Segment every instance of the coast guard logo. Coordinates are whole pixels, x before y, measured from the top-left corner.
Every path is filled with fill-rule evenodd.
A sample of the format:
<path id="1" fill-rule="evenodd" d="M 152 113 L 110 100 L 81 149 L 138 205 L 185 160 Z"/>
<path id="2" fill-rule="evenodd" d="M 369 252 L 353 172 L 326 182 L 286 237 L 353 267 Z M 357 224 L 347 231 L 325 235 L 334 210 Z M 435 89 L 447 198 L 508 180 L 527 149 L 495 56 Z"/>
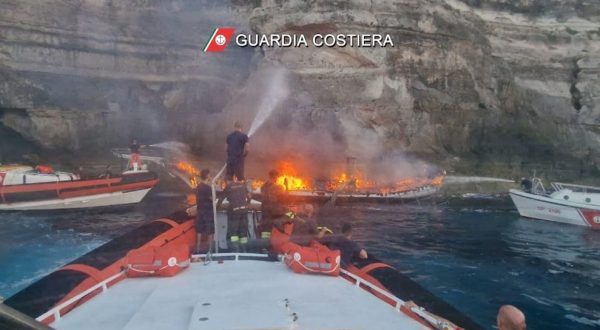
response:
<path id="1" fill-rule="evenodd" d="M 224 35 L 220 34 L 216 36 L 215 39 L 216 44 L 220 46 L 224 45 L 226 43 L 227 39 Z"/>
<path id="2" fill-rule="evenodd" d="M 229 27 L 220 27 L 214 29 L 211 36 L 203 48 L 203 52 L 220 52 L 224 51 L 228 44 L 235 31 L 235 28 Z"/>
<path id="3" fill-rule="evenodd" d="M 600 215 L 597 215 L 593 217 L 593 222 L 597 224 L 600 224 Z"/>

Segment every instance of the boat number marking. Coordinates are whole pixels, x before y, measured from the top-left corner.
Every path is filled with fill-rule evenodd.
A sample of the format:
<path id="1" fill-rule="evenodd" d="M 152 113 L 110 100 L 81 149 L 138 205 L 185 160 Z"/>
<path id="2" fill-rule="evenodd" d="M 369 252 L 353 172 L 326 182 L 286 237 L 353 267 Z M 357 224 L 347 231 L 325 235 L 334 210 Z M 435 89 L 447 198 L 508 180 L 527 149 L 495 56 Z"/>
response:
<path id="1" fill-rule="evenodd" d="M 560 214 L 561 212 L 561 210 L 556 208 L 549 208 L 541 206 L 537 206 L 537 209 L 540 211 L 547 211 L 549 213 Z"/>

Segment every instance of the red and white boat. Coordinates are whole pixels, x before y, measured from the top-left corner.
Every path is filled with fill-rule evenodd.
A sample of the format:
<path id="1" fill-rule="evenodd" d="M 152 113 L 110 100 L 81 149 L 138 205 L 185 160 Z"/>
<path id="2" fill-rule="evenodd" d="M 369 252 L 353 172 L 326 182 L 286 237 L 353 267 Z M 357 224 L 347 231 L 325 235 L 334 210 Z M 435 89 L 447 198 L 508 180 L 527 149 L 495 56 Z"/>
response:
<path id="1" fill-rule="evenodd" d="M 361 264 L 340 265 L 339 250 L 331 250 L 327 253 L 318 253 L 313 261 L 309 247 L 280 254 L 260 252 L 274 244 L 274 239 L 250 241 L 247 253 L 219 253 L 189 256 L 196 243 L 195 220 L 181 211 L 168 217 L 150 222 L 92 251 L 44 277 L 0 304 L 0 322 L 9 328 L 48 329 L 47 324 L 54 329 L 170 329 L 415 329 L 467 329 L 476 330 L 482 328 L 458 310 L 437 298 L 397 270 L 372 257 Z M 311 275 L 305 275 L 304 269 L 308 269 Z M 328 259 L 329 254 L 339 257 Z M 401 298 L 415 302 L 410 304 Z M 317 251 L 324 252 L 324 246 Z"/>
<path id="2" fill-rule="evenodd" d="M 539 179 L 533 178 L 533 186 L 530 192 L 516 189 L 510 189 L 509 193 L 521 216 L 526 217 L 589 227 L 596 229 L 600 229 L 600 187 L 569 184 L 555 182 L 551 184 L 553 188 L 553 192 L 547 192 Z"/>
<path id="3" fill-rule="evenodd" d="M 79 175 L 66 172 L 54 171 L 50 168 L 45 166 L 36 167 L 18 165 L 0 166 L 0 210 L 53 210 L 98 207 L 139 203 L 149 191 L 159 182 L 155 173 L 144 170 L 132 171 L 126 171 L 120 175 L 112 176 L 106 178 L 82 179 Z"/>

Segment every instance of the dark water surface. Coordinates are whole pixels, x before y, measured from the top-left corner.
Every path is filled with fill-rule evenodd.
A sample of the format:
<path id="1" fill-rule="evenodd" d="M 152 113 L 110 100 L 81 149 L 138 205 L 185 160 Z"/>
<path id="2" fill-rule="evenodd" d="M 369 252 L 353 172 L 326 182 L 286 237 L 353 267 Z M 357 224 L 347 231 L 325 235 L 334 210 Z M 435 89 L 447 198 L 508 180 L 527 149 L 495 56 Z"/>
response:
<path id="1" fill-rule="evenodd" d="M 518 214 L 510 208 L 483 203 L 479 200 L 466 201 L 460 206 L 361 204 L 339 206 L 322 210 L 321 220 L 335 228 L 343 221 L 352 221 L 355 227 L 354 238 L 365 245 L 368 251 L 396 267 L 420 284 L 456 307 L 487 328 L 494 329 L 496 311 L 500 305 L 508 303 L 516 305 L 527 314 L 529 329 L 600 329 L 600 232 L 578 227 L 518 218 Z M 116 236 L 147 221 L 177 210 L 185 204 L 185 197 L 180 194 L 156 191 L 136 208 L 116 213 L 74 212 L 63 214 L 42 214 L 32 215 L 20 213 L 0 214 L 0 295 L 8 297 L 47 273 Z"/>
<path id="2" fill-rule="evenodd" d="M 581 227 L 521 218 L 516 211 L 492 206 L 432 207 L 412 205 L 355 205 L 337 207 L 338 216 L 353 221 L 355 228 L 354 239 L 362 243 L 372 253 L 396 267 L 411 278 L 435 294 L 448 302 L 485 327 L 495 329 L 495 317 L 499 306 L 506 303 L 515 305 L 524 311 L 527 317 L 528 329 L 600 329 L 600 232 Z"/>

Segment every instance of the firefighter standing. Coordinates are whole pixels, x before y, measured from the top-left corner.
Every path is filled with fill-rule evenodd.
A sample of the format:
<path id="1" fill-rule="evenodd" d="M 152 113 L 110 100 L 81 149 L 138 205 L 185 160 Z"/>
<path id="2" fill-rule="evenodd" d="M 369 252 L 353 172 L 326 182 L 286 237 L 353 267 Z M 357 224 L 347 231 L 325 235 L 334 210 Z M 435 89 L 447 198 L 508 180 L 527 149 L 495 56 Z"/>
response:
<path id="1" fill-rule="evenodd" d="M 247 187 L 243 181 L 233 180 L 229 180 L 225 189 L 223 192 L 223 197 L 219 199 L 218 206 L 220 206 L 224 198 L 227 198 L 229 204 L 227 212 L 228 218 L 228 235 L 232 244 L 234 249 L 239 250 L 241 245 L 241 250 L 245 250 L 245 245 L 248 241 L 249 234 L 248 227 L 248 206 L 250 199 L 250 193 Z"/>
<path id="2" fill-rule="evenodd" d="M 277 184 L 278 171 L 272 169 L 269 173 L 269 180 L 263 184 L 260 189 L 262 197 L 261 211 L 262 215 L 261 222 L 261 238 L 270 238 L 271 228 L 273 219 L 279 216 L 283 213 L 283 207 L 281 204 L 284 192 L 283 187 Z"/>
<path id="3" fill-rule="evenodd" d="M 208 169 L 203 169 L 200 173 L 200 182 L 196 188 L 197 217 L 196 221 L 197 241 L 196 251 L 200 252 L 200 247 L 203 236 L 207 238 L 208 243 L 212 242 L 215 230 L 214 223 L 214 216 L 213 207 L 212 190 L 210 184 L 211 177 Z"/>
<path id="4" fill-rule="evenodd" d="M 138 144 L 137 140 L 133 138 L 130 148 L 131 153 L 130 154 L 130 160 L 128 166 L 129 169 L 133 169 L 134 171 L 141 170 L 142 166 L 142 164 L 140 156 L 140 148 L 145 147 L 142 145 Z"/>
<path id="5" fill-rule="evenodd" d="M 232 180 L 234 176 L 240 181 L 245 180 L 244 171 L 244 159 L 248 153 L 249 143 L 249 139 L 247 135 L 242 132 L 242 128 L 240 123 L 236 122 L 234 126 L 235 131 L 228 135 L 226 139 L 227 150 L 227 157 L 226 180 Z"/>

